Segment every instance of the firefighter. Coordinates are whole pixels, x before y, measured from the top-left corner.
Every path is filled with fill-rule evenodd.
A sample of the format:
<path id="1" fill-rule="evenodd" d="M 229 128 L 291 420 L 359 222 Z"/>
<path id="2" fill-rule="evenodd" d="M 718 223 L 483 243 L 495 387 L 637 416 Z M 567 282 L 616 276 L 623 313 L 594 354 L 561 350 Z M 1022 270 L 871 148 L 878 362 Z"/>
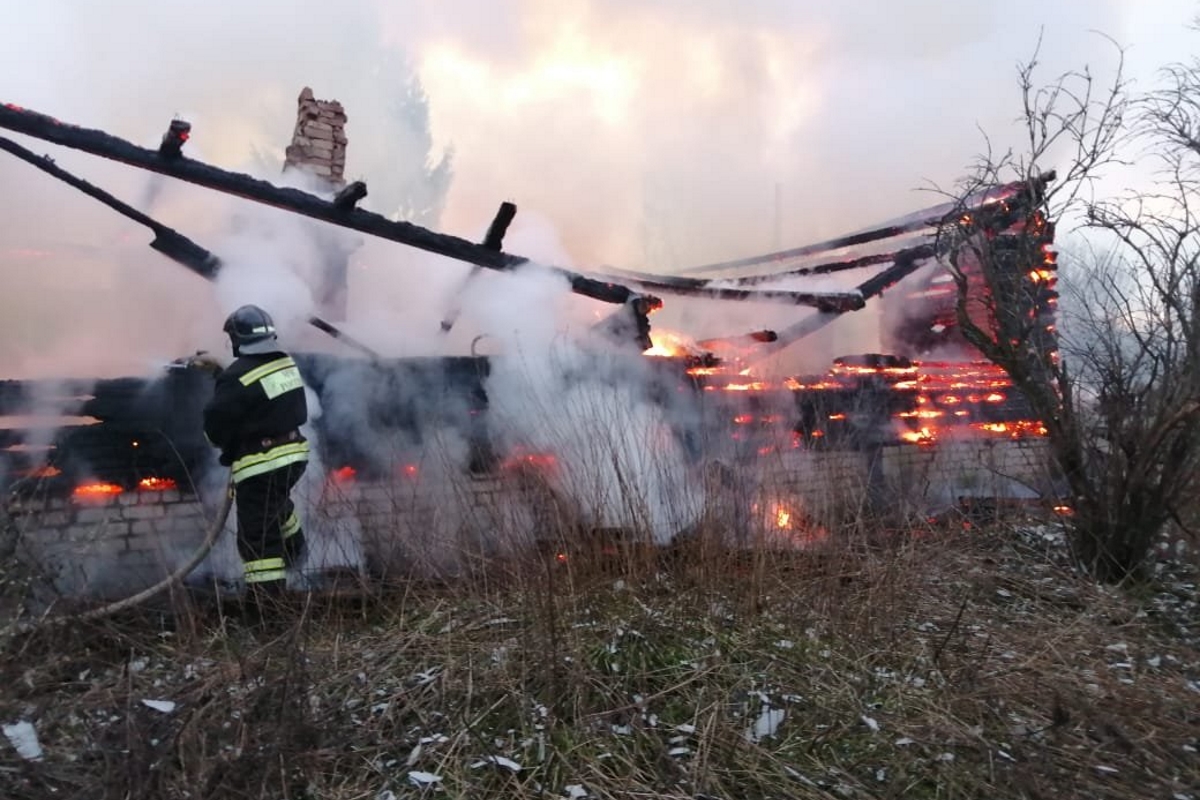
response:
<path id="1" fill-rule="evenodd" d="M 308 419 L 304 384 L 294 360 L 280 349 L 273 320 L 262 308 L 248 304 L 231 313 L 224 325 L 236 360 L 217 375 L 214 395 L 204 410 L 204 432 L 210 443 L 220 450 L 220 464 L 231 467 L 237 514 L 237 546 L 243 565 L 245 583 L 252 595 L 277 595 L 286 586 L 286 569 L 298 561 L 304 550 L 304 533 L 290 494 L 307 467 L 309 444 L 299 429 Z"/>

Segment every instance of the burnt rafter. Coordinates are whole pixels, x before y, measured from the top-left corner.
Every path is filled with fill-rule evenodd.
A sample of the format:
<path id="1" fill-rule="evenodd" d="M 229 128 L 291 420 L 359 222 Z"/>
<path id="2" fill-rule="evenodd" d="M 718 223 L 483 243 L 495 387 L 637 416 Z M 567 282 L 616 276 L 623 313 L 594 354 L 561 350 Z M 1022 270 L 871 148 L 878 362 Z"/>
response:
<path id="1" fill-rule="evenodd" d="M 0 149 L 7 152 L 71 186 L 139 224 L 150 229 L 156 237 L 149 245 L 207 280 L 214 279 L 220 267 L 217 257 L 191 240 L 87 181 L 80 178 L 60 167 L 48 156 L 39 156 L 26 148 L 4 137 L 0 137 Z"/>
<path id="2" fill-rule="evenodd" d="M 256 202 L 486 268 L 507 272 L 530 262 L 527 258 L 496 251 L 458 237 L 437 233 L 407 222 L 390 220 L 379 214 L 354 207 L 339 207 L 331 201 L 298 189 L 277 186 L 269 182 L 219 168 L 182 156 L 165 158 L 155 151 L 140 147 L 106 132 L 63 123 L 49 116 L 10 104 L 0 105 L 0 127 L 46 141 Z M 604 302 L 622 305 L 636 293 L 626 286 L 592 278 L 560 268 L 546 267 L 567 279 L 573 292 Z"/>
<path id="3" fill-rule="evenodd" d="M 783 264 L 792 260 L 871 243 L 942 226 L 965 211 L 994 210 L 997 217 L 1013 207 L 1031 207 L 1039 203 L 1047 185 L 1057 177 L 1052 170 L 1028 180 L 984 188 L 958 203 L 950 203 L 928 209 L 888 225 L 812 244 L 766 254 L 695 266 L 683 271 L 690 275 Z M 833 261 L 827 264 L 791 270 L 773 270 L 769 273 L 736 279 L 740 282 L 761 282 L 788 275 L 818 274 L 856 268 L 850 261 Z M 858 266 L 868 266 L 890 260 L 886 254 L 865 257 Z"/>
<path id="4" fill-rule="evenodd" d="M 936 255 L 936 250 L 931 244 L 893 252 L 889 257 L 892 266 L 861 283 L 856 290 L 864 302 L 877 296 L 918 269 L 929 259 Z M 766 343 L 761 352 L 765 355 L 780 351 L 831 323 L 847 311 L 838 309 L 823 309 L 818 313 L 807 317 L 776 334 L 775 338 Z"/>
<path id="5" fill-rule="evenodd" d="M 695 287 L 683 285 L 668 279 L 636 279 L 628 281 L 633 285 L 646 290 L 665 294 L 721 300 L 773 302 L 814 307 L 821 311 L 848 311 L 859 310 L 865 306 L 865 301 L 861 293 L 854 291 L 808 292 L 789 290 L 751 290 L 734 287 L 707 285 Z"/>
<path id="6" fill-rule="evenodd" d="M 64 123 L 44 114 L 9 104 L 0 105 L 0 127 L 70 148 L 329 223 L 489 269 L 509 271 L 533 262 L 528 258 L 504 252 L 454 236 L 435 232 L 407 222 L 393 220 L 344 202 L 340 204 L 301 190 L 277 185 L 244 174 L 228 171 L 180 155 L 165 156 L 103 131 Z M 666 277 L 650 276 L 629 280 L 603 275 L 592 276 L 544 264 L 544 268 L 565 278 L 573 292 L 605 303 L 624 304 L 646 291 L 723 300 L 757 300 L 815 307 L 821 310 L 861 308 L 861 298 L 846 292 L 753 291 L 715 286 L 686 286 Z"/>
<path id="7" fill-rule="evenodd" d="M 127 204 L 106 191 L 60 167 L 48 157 L 41 156 L 6 138 L 0 136 L 0 148 L 75 188 L 133 221 L 150 229 L 156 235 L 149 247 L 207 280 L 215 280 L 222 266 L 220 259 L 214 254 L 184 235 Z M 306 320 L 314 327 L 373 358 L 379 357 L 376 352 L 318 316 L 311 316 Z"/>
<path id="8" fill-rule="evenodd" d="M 911 239 L 932 238 L 945 224 L 966 218 L 988 230 L 1000 230 L 1014 223 L 1039 202 L 1047 184 L 1056 177 L 1051 171 L 1027 181 L 1010 183 L 981 191 L 956 204 L 947 204 L 919 212 L 899 223 L 798 248 L 686 269 L 683 275 L 661 276 L 609 267 L 613 275 L 634 285 L 666 293 L 740 300 L 753 299 L 794 300 L 827 313 L 861 309 L 866 301 L 907 274 L 901 261 L 910 254 L 923 258 L 934 256 L 933 245 L 918 244 L 850 258 L 832 259 L 819 263 L 787 266 L 796 259 L 834 253 L 856 245 L 868 244 L 900 236 Z M 743 288 L 781 282 L 786 279 L 848 272 L 883 265 L 890 265 L 851 292 L 814 292 L 800 300 L 802 293 L 778 290 L 747 291 Z M 696 275 L 745 267 L 758 267 L 772 271 L 746 275 L 705 278 Z"/>

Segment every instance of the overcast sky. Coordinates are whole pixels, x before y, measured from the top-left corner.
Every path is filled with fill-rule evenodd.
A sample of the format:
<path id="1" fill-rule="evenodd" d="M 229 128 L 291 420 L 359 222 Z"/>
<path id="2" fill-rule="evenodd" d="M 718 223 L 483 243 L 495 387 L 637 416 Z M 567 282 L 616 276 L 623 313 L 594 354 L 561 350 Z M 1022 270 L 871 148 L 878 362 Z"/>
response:
<path id="1" fill-rule="evenodd" d="M 179 2 L 171 0 L 0 0 L 7 34 L 0 55 L 0 99 L 151 145 L 176 112 L 196 124 L 189 152 L 225 167 L 250 169 L 256 149 L 278 153 L 290 138 L 297 94 L 303 86 L 348 106 L 349 176 L 384 181 L 389 165 L 418 157 L 393 140 L 387 114 L 399 91 L 400 59 L 412 59 L 429 94 L 434 138 L 455 149 L 455 175 L 442 228 L 477 239 L 502 199 L 518 203 L 518 222 L 538 221 L 536 232 L 516 241 L 574 263 L 664 269 L 760 252 L 773 247 L 776 185 L 780 186 L 782 245 L 799 244 L 899 215 L 933 201 L 915 190 L 929 182 L 952 183 L 982 146 L 981 128 L 1004 143 L 1019 107 L 1014 71 L 1043 35 L 1043 77 L 1071 68 L 1111 69 L 1115 50 L 1099 31 L 1127 46 L 1130 72 L 1143 83 L 1166 61 L 1191 57 L 1199 34 L 1186 29 L 1200 5 L 1193 0 L 1013 0 L 1003 3 L 932 0 L 837 2 L 798 0 L 344 0 L 339 3 L 286 0 Z M 106 216 L 10 158 L 0 160 L 0 252 L 52 242 L 105 247 Z M 1 260 L 8 286 L 3 312 L 29 315 L 35 307 L 14 285 L 42 295 L 74 278 L 58 260 L 26 284 Z M 61 162 L 137 199 L 147 178 L 67 153 Z M 167 304 L 195 285 L 174 276 L 151 278 L 142 301 Z"/>

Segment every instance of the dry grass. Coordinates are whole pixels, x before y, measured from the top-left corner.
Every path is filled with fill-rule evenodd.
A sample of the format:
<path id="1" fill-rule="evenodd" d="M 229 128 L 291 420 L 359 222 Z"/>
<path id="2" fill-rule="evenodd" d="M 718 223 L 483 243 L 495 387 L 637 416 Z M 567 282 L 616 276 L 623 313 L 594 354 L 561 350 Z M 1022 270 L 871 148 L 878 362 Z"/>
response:
<path id="1" fill-rule="evenodd" d="M 194 611 L 138 616 L 10 642 L 1 676 L 0 721 L 33 721 L 47 756 L 25 761 L 0 742 L 0 797 L 247 798 L 531 797 L 664 798 L 946 797 L 1199 797 L 1200 658 L 1185 595 L 1173 607 L 1163 601 L 1164 588 L 1118 591 L 1080 580 L 1006 526 L 984 531 L 933 531 L 880 546 L 848 531 L 820 552 L 783 555 L 758 550 L 735 555 L 699 544 L 655 559 L 628 553 L 604 564 L 536 560 L 504 586 L 395 587 L 363 601 L 311 600 L 280 612 L 273 627 L 258 630 L 236 615 Z M 778 722 L 770 736 L 754 737 L 756 721 Z M 168 700 L 176 705 L 165 713 L 141 701 Z"/>

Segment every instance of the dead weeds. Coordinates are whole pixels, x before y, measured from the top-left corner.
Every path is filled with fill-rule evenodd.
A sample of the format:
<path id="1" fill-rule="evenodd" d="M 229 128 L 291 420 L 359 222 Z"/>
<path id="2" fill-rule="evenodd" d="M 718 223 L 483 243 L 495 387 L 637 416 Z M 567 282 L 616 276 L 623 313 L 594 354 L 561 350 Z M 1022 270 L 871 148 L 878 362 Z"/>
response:
<path id="1" fill-rule="evenodd" d="M 1195 577 L 1180 565 L 1160 569 L 1156 585 L 1129 590 L 1097 586 L 1070 571 L 1049 528 L 1025 525 L 909 536 L 882 547 L 845 533 L 820 552 L 693 558 L 675 553 L 665 568 L 643 559 L 612 571 L 548 561 L 500 589 L 394 587 L 366 600 L 310 601 L 284 612 L 274 629 L 253 628 L 232 615 L 134 613 L 101 626 L 80 626 L 11 640 L 0 676 L 0 721 L 31 723 L 44 756 L 33 761 L 0 742 L 0 794 L 7 798 L 299 798 L 384 800 L 409 797 L 722 798 L 1058 798 L 1200 797 L 1200 649 L 1194 635 Z"/>

